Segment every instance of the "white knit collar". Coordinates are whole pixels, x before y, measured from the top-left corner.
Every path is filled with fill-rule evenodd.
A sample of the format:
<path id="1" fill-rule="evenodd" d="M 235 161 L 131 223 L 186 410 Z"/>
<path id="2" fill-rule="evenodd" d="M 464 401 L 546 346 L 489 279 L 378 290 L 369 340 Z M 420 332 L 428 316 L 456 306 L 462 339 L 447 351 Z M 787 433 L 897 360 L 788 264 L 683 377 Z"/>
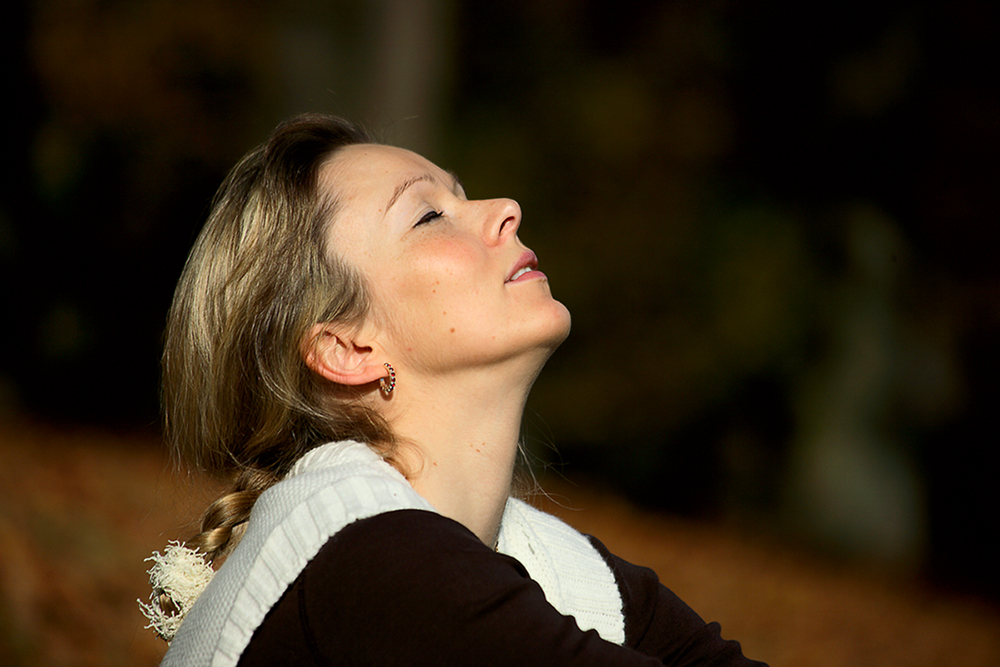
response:
<path id="1" fill-rule="evenodd" d="M 402 475 L 364 444 L 351 441 L 324 445 L 304 455 L 285 480 L 265 492 L 255 506 L 247 534 L 188 614 L 162 665 L 235 665 L 258 625 L 275 602 L 327 539 L 346 525 L 363 518 L 400 509 L 434 510 L 429 503 L 415 492 Z M 582 629 L 596 628 L 604 639 L 618 643 L 625 641 L 621 598 L 612 572 L 588 539 L 554 517 L 516 500 L 509 500 L 504 514 L 499 544 L 501 551 L 519 560 L 544 591 L 548 600 L 561 613 L 574 616 Z"/>
<path id="2" fill-rule="evenodd" d="M 382 463 L 390 470 L 395 470 L 367 445 L 353 440 L 330 442 L 310 450 L 296 461 L 287 475 L 286 479 L 311 471 L 327 468 L 331 468 L 350 463 L 365 463 L 375 465 Z"/>

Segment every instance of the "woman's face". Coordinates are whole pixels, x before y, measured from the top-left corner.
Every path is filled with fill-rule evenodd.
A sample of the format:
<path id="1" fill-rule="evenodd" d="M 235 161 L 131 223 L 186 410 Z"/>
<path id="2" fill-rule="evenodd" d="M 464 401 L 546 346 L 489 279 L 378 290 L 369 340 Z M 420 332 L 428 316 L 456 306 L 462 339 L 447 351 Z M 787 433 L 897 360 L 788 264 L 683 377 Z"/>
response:
<path id="1" fill-rule="evenodd" d="M 347 263 L 360 270 L 372 287 L 374 302 L 373 322 L 378 340 L 389 360 L 399 368 L 429 373 L 494 365 L 515 358 L 538 355 L 540 364 L 568 334 L 571 319 L 565 307 L 552 298 L 546 276 L 537 269 L 537 259 L 516 237 L 522 214 L 516 201 L 505 199 L 469 201 L 455 177 L 415 153 L 393 147 L 367 144 L 345 147 L 322 169 L 321 182 L 338 200 L 337 214 L 329 233 L 330 248 Z"/>

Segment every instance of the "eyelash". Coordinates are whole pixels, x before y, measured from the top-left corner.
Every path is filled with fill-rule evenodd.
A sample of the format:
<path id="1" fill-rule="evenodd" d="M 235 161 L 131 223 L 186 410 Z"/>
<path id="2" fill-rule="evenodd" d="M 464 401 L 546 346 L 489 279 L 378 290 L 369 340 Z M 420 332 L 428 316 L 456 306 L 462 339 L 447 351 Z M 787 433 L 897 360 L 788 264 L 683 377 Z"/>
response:
<path id="1" fill-rule="evenodd" d="M 415 226 L 419 226 L 432 221 L 439 218 L 443 215 L 440 211 L 432 210 L 427 213 L 421 217 L 418 221 Z"/>

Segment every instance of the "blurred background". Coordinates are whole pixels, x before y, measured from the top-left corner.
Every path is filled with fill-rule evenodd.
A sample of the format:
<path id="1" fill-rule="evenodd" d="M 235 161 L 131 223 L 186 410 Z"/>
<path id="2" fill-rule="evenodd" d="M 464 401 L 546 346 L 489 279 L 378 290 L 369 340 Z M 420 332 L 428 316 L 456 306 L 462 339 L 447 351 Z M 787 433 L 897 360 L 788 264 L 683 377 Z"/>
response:
<path id="1" fill-rule="evenodd" d="M 130 610 L 125 618 L 143 633 L 133 599 L 145 592 L 111 582 L 115 572 L 142 564 L 110 553 L 116 538 L 73 518 L 87 499 L 100 498 L 88 522 L 125 529 L 140 555 L 184 534 L 176 515 L 202 483 L 170 476 L 157 435 L 158 354 L 166 310 L 183 262 L 225 172 L 282 119 L 309 109 L 341 114 L 459 174 L 471 197 L 512 196 L 524 209 L 521 238 L 538 253 L 555 295 L 573 312 L 573 332 L 535 385 L 524 435 L 546 489 L 625 503 L 634 510 L 606 516 L 623 526 L 640 511 L 668 522 L 647 533 L 647 545 L 667 534 L 705 547 L 685 526 L 731 536 L 740 553 L 788 554 L 871 574 L 921 600 L 958 600 L 995 635 L 1000 588 L 994 537 L 998 527 L 995 466 L 1000 278 L 997 189 L 1000 142 L 1000 8 L 986 1 L 793 3 L 572 0 L 300 0 L 38 0 L 9 3 L 3 25 L 7 173 L 0 183 L 0 266 L 7 313 L 0 331 L 0 449 L 8 460 L 0 518 L 0 644 L 3 664 L 148 664 L 153 651 L 82 657 L 87 631 L 69 638 L 59 660 L 45 650 L 46 640 L 94 611 L 73 583 L 39 612 L 28 574 L 44 583 L 76 560 L 87 594 Z M 766 656 L 775 663 L 785 618 L 776 618 Z M 995 640 L 982 664 L 1000 661 Z"/>

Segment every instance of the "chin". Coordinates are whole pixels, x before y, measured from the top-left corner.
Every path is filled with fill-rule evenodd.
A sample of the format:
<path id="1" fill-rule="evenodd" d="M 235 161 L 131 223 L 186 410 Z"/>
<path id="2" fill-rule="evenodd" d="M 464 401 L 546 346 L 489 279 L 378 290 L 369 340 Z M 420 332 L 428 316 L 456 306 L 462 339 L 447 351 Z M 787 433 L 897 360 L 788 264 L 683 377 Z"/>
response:
<path id="1" fill-rule="evenodd" d="M 551 323 L 548 344 L 551 350 L 555 350 L 569 335 L 571 328 L 571 315 L 568 309 L 560 302 L 553 299 L 553 311 L 551 314 Z"/>

